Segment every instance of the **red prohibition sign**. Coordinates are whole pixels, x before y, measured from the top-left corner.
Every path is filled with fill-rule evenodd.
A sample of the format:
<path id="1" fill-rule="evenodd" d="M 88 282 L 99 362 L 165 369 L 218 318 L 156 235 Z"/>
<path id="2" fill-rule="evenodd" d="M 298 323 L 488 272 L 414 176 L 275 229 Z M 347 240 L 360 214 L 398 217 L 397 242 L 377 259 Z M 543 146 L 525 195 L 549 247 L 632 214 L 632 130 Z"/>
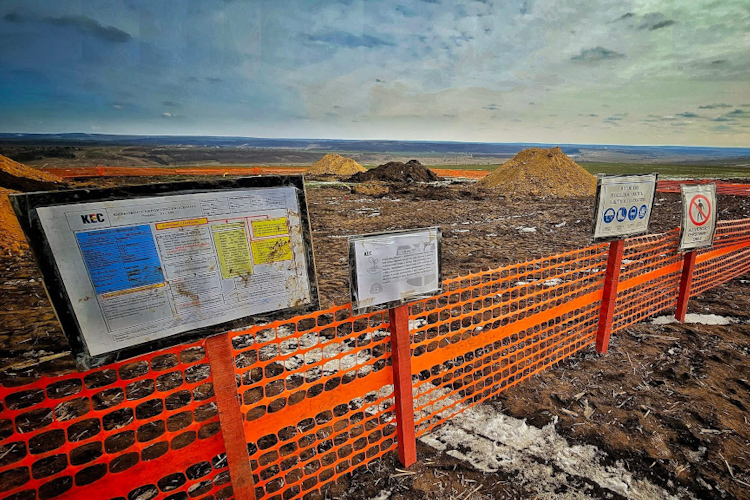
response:
<path id="1" fill-rule="evenodd" d="M 704 195 L 698 194 L 691 199 L 688 214 L 693 224 L 697 226 L 702 226 L 707 222 L 711 213 L 711 205 L 708 199 Z M 697 213 L 695 217 L 693 215 L 694 208 Z"/>

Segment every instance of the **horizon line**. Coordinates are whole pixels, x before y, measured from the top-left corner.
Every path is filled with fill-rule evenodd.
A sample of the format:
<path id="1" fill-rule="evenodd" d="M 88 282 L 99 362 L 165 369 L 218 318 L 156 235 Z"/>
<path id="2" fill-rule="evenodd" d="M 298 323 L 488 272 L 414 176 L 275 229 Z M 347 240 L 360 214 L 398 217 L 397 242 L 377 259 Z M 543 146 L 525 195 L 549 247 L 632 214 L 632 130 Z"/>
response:
<path id="1" fill-rule="evenodd" d="M 382 138 L 352 139 L 313 137 L 266 137 L 231 135 L 166 134 L 145 134 L 70 132 L 0 132 L 0 136 L 14 135 L 19 136 L 42 136 L 65 135 L 103 136 L 126 137 L 155 138 L 161 137 L 210 138 L 221 138 L 267 140 L 329 141 L 369 142 L 376 141 L 382 141 L 408 143 L 461 144 L 486 144 L 509 145 L 533 145 L 584 146 L 617 146 L 640 147 L 665 147 L 698 148 L 733 149 L 750 150 L 750 146 L 745 147 L 741 146 L 692 145 L 670 144 L 629 144 L 597 143 L 535 142 L 498 142 L 476 141 L 459 141 L 416 139 L 386 139 Z"/>

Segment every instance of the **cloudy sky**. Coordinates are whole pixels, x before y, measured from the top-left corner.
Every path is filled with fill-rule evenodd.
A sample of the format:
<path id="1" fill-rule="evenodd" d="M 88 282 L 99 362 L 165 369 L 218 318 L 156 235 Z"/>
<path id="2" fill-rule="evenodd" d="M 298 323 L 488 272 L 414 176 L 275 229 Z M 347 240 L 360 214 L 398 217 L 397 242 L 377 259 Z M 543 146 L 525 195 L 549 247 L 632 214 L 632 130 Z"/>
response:
<path id="1" fill-rule="evenodd" d="M 427 0 L 352 0 L 288 1 L 264 0 L 2 0 L 0 10 L 0 132 L 62 132 L 225 135 L 232 136 L 524 142 L 750 146 L 750 3 L 746 0 L 500 0 L 471 1 Z"/>

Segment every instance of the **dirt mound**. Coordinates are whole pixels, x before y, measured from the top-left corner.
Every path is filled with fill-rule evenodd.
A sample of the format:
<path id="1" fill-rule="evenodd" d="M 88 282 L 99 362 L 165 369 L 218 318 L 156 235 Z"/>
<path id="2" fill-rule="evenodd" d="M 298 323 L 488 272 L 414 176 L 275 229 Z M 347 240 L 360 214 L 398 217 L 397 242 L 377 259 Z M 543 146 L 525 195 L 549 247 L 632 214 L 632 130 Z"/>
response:
<path id="1" fill-rule="evenodd" d="M 30 191 L 57 190 L 68 186 L 62 178 L 24 165 L 4 156 L 0 155 L 0 254 L 8 255 L 21 253 L 27 249 L 27 244 L 9 200 L 8 195 L 18 191 Z"/>
<path id="2" fill-rule="evenodd" d="M 58 176 L 29 167 L 4 156 L 0 155 L 0 187 L 21 191 L 55 190 L 66 186 L 64 180 Z"/>
<path id="3" fill-rule="evenodd" d="M 324 156 L 307 171 L 307 175 L 322 175 L 349 176 L 367 170 L 353 159 L 344 157 L 335 153 L 331 153 Z"/>
<path id="4" fill-rule="evenodd" d="M 386 182 L 427 182 L 439 180 L 439 177 L 431 170 L 426 168 L 418 160 L 411 160 L 407 163 L 399 162 L 389 162 L 370 170 L 353 175 L 348 181 L 354 182 L 381 181 Z"/>
<path id="5" fill-rule="evenodd" d="M 9 201 L 8 195 L 16 192 L 6 189 L 0 187 L 0 255 L 19 254 L 28 248 L 24 235 Z"/>
<path id="6" fill-rule="evenodd" d="M 562 152 L 559 147 L 549 149 L 533 148 L 523 150 L 492 173 L 477 182 L 479 188 L 501 189 L 505 192 L 512 195 L 568 197 L 586 196 L 595 194 L 596 184 L 596 178 Z"/>
<path id="7" fill-rule="evenodd" d="M 387 184 L 382 182 L 374 181 L 354 185 L 351 189 L 351 192 L 354 194 L 366 195 L 374 197 L 382 197 L 388 194 L 390 190 Z"/>

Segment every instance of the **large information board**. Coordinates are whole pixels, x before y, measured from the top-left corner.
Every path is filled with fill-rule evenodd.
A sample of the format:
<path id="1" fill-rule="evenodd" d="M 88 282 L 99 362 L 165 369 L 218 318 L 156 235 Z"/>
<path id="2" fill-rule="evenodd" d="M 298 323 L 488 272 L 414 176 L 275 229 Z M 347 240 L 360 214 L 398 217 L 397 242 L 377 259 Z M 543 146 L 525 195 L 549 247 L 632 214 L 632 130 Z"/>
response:
<path id="1" fill-rule="evenodd" d="M 602 241 L 638 235 L 647 233 L 654 201 L 658 175 L 653 174 L 618 176 L 601 175 L 597 176 L 597 189 L 592 241 Z"/>
<path id="2" fill-rule="evenodd" d="M 180 183 L 113 189 L 17 195 L 12 199 L 40 264 L 50 296 L 63 326 L 79 358 L 93 358 L 118 353 L 120 358 L 169 345 L 194 337 L 218 332 L 247 322 L 248 317 L 283 311 L 300 312 L 317 306 L 318 301 L 302 178 L 273 176 L 206 183 Z"/>
<path id="3" fill-rule="evenodd" d="M 422 229 L 356 236 L 349 238 L 350 283 L 352 307 L 356 314 L 375 309 L 395 306 L 420 298 L 440 293 L 442 284 L 441 263 L 442 234 L 439 226 Z"/>
<path id="4" fill-rule="evenodd" d="M 717 211 L 716 184 L 690 185 L 681 184 L 682 211 L 681 232 L 679 250 L 684 251 L 711 247 L 716 229 Z"/>

